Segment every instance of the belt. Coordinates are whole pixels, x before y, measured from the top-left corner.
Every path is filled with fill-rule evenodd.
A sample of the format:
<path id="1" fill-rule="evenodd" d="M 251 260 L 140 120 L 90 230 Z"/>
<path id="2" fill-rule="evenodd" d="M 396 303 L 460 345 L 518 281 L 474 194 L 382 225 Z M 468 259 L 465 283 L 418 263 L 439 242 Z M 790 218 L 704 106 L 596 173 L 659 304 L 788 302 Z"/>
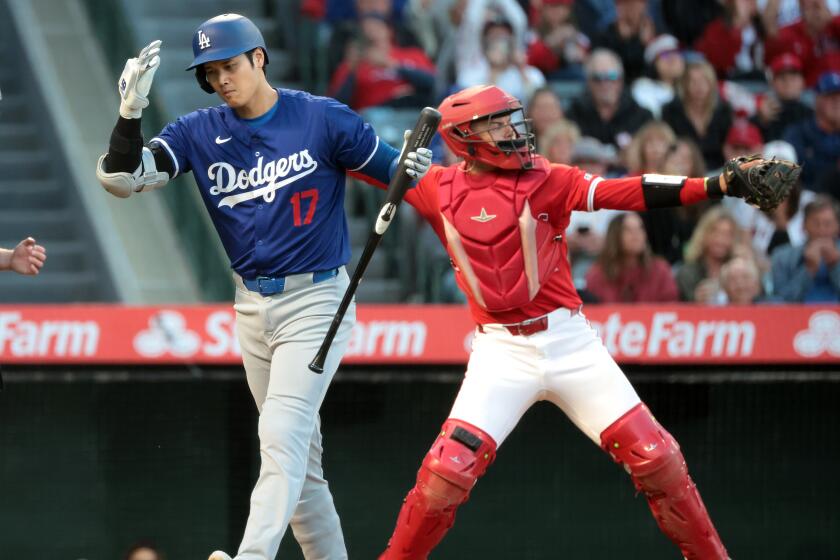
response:
<path id="1" fill-rule="evenodd" d="M 507 324 L 489 324 L 477 326 L 479 332 L 484 333 L 489 329 L 496 329 L 503 328 L 513 335 L 528 336 L 547 330 L 549 326 L 549 319 L 555 322 L 565 320 L 581 313 L 582 305 L 575 309 L 560 308 L 556 309 L 548 314 L 536 318 L 528 319 L 519 323 Z"/>
<path id="2" fill-rule="evenodd" d="M 282 293 L 286 286 L 286 281 L 287 277 L 284 276 L 276 277 L 259 276 L 253 279 L 242 279 L 243 283 L 248 290 L 259 293 L 262 295 L 270 295 Z M 313 272 L 311 281 L 314 284 L 336 277 L 339 271 L 338 267 L 330 270 Z M 294 275 L 301 277 L 305 275 L 304 274 Z"/>
<path id="3" fill-rule="evenodd" d="M 534 319 L 530 319 L 519 323 L 511 324 L 505 324 L 497 325 L 504 328 L 514 335 L 529 336 L 548 329 L 548 316 L 546 315 Z M 481 324 L 478 325 L 478 330 L 483 333 L 486 332 Z"/>

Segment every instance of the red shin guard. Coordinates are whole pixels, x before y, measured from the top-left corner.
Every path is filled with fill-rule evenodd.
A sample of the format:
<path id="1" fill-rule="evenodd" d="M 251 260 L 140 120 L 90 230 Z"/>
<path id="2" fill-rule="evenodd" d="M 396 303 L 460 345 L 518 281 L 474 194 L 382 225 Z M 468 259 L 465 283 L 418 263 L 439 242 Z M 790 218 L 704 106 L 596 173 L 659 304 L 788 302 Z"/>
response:
<path id="1" fill-rule="evenodd" d="M 728 555 L 710 519 L 698 492 L 688 473 L 684 458 L 676 441 L 653 417 L 644 404 L 639 404 L 606 429 L 601 435 L 601 446 L 629 472 L 636 488 L 645 494 L 650 508 L 660 528 L 680 549 L 687 560 L 726 560 Z"/>
<path id="2" fill-rule="evenodd" d="M 409 492 L 400 511 L 395 530 L 380 560 L 423 560 L 440 541 L 454 522 L 457 507 L 468 499 L 469 494 L 477 479 L 482 476 L 495 457 L 496 445 L 492 438 L 481 430 L 465 422 L 449 418 L 444 424 L 441 432 L 426 456 L 418 473 L 416 486 Z"/>

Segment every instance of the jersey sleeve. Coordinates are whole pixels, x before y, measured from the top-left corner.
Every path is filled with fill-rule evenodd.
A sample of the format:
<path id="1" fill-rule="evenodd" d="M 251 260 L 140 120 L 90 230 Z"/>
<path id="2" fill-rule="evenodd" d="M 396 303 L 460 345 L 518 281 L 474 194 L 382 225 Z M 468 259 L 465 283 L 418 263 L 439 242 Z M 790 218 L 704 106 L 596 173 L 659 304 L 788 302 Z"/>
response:
<path id="1" fill-rule="evenodd" d="M 160 147 L 171 158 L 174 168 L 173 178 L 180 174 L 185 173 L 191 170 L 188 156 L 189 154 L 189 145 L 188 141 L 189 135 L 188 125 L 183 118 L 179 118 L 175 122 L 167 124 L 160 133 L 149 141 L 149 145 L 155 145 Z"/>
<path id="2" fill-rule="evenodd" d="M 656 175 L 650 175 L 608 179 L 585 172 L 579 169 L 562 166 L 553 166 L 552 174 L 557 176 L 557 180 L 568 186 L 563 190 L 567 193 L 565 211 L 582 211 L 591 212 L 604 209 L 639 211 L 655 208 L 682 206 L 693 204 L 709 198 L 705 185 L 706 179 Z"/>
<path id="3" fill-rule="evenodd" d="M 363 118 L 345 105 L 330 99 L 325 106 L 325 119 L 328 137 L 331 147 L 331 161 L 338 168 L 353 172 L 364 172 L 363 168 L 372 160 L 378 149 L 380 141 L 372 127 L 362 119 Z"/>

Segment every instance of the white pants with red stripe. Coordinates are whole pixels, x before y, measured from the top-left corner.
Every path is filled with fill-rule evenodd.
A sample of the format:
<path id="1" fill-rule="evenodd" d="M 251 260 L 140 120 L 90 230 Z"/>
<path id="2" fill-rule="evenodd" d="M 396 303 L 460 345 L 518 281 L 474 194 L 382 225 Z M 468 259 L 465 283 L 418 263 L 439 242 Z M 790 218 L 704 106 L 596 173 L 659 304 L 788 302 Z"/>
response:
<path id="1" fill-rule="evenodd" d="M 476 334 L 464 381 L 449 416 L 472 424 L 492 436 L 499 447 L 525 413 L 536 401 L 547 400 L 553 402 L 594 442 L 600 446 L 600 433 L 641 401 L 639 397 L 582 313 L 561 308 L 548 314 L 548 329 L 528 336 L 514 335 L 500 325 L 485 325 Z"/>

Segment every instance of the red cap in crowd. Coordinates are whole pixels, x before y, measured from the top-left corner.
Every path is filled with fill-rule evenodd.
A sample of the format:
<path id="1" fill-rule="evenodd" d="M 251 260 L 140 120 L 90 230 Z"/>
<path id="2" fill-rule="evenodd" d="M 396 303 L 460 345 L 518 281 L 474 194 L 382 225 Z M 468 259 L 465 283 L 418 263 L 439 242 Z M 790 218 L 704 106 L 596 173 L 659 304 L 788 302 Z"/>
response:
<path id="1" fill-rule="evenodd" d="M 771 70 L 774 75 L 785 72 L 791 72 L 802 73 L 802 63 L 799 57 L 791 53 L 783 53 L 772 60 L 770 67 Z"/>
<path id="2" fill-rule="evenodd" d="M 733 146 L 744 147 L 750 149 L 761 147 L 763 144 L 763 137 L 758 127 L 746 120 L 740 119 L 733 123 L 726 136 L 725 143 Z"/>
<path id="3" fill-rule="evenodd" d="M 545 5 L 572 5 L 574 2 L 574 0 L 543 0 L 542 4 Z"/>

